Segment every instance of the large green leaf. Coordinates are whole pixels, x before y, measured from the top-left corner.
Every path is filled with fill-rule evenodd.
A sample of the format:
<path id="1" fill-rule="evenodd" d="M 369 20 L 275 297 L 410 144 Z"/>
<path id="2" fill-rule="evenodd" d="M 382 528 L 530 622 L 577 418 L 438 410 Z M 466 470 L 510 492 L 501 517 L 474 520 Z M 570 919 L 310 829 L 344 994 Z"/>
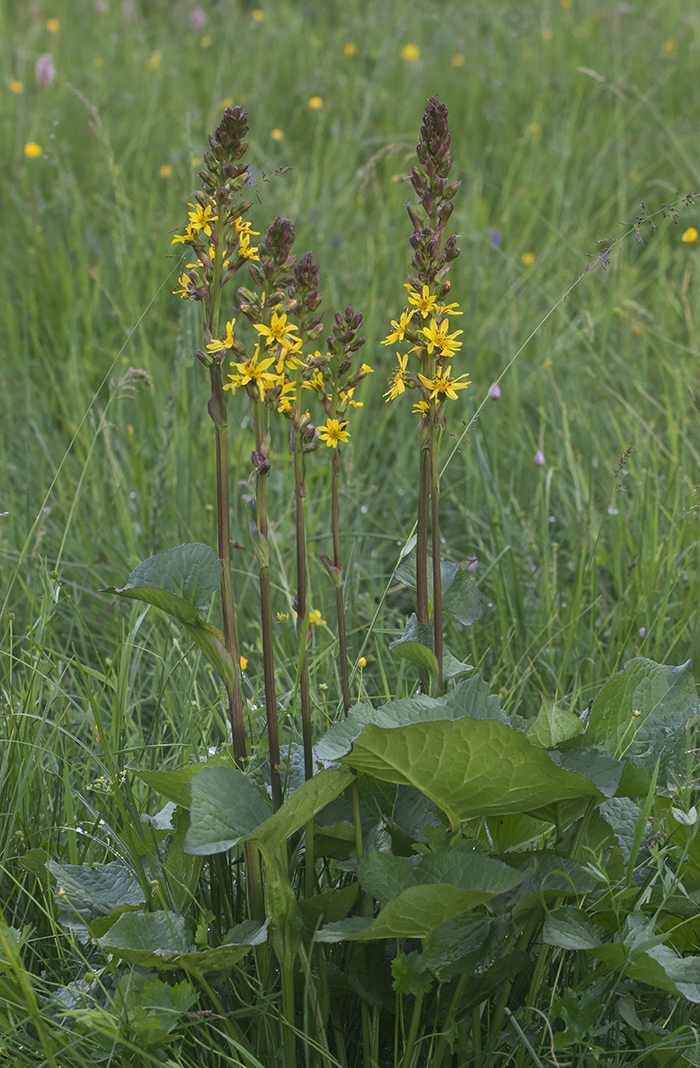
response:
<path id="1" fill-rule="evenodd" d="M 700 956 L 680 957 L 670 946 L 663 944 L 653 946 L 641 952 L 631 953 L 627 947 L 620 943 L 611 943 L 592 950 L 593 955 L 610 969 L 621 970 L 630 978 L 643 982 L 676 996 L 681 996 L 693 1003 L 700 1004 Z"/>
<path id="2" fill-rule="evenodd" d="M 447 981 L 457 975 L 465 973 L 475 974 L 484 972 L 502 956 L 509 930 L 508 921 L 503 917 L 492 917 L 479 913 L 469 913 L 448 921 L 434 931 L 424 950 L 425 963 L 441 982 Z"/>
<path id="3" fill-rule="evenodd" d="M 584 911 L 572 905 L 565 905 L 547 912 L 543 930 L 543 941 L 547 944 L 569 950 L 585 950 L 597 948 L 602 944 L 601 933 Z"/>
<path id="4" fill-rule="evenodd" d="M 567 741 L 583 733 L 585 726 L 579 717 L 567 710 L 558 708 L 552 699 L 542 696 L 540 712 L 528 724 L 526 735 L 533 743 L 547 749 L 555 748 Z"/>
<path id="5" fill-rule="evenodd" d="M 648 659 L 637 658 L 630 661 L 623 670 L 608 680 L 596 698 L 592 707 L 586 733 L 580 744 L 601 743 L 612 758 L 631 762 L 651 776 L 658 760 L 660 764 L 659 782 L 662 787 L 683 770 L 686 733 L 688 722 L 700 715 L 700 706 L 689 662 L 677 667 L 659 665 Z"/>
<path id="6" fill-rule="evenodd" d="M 302 827 L 327 805 L 342 793 L 353 782 L 354 776 L 348 769 L 324 769 L 302 785 L 296 792 L 291 795 L 276 812 L 257 827 L 251 837 L 263 849 L 273 852 L 282 848 L 289 836 Z"/>
<path id="7" fill-rule="evenodd" d="M 368 923 L 364 917 L 355 917 L 321 928 L 316 937 L 316 941 L 368 941 L 377 939 L 410 937 L 426 939 L 442 924 L 473 909 L 489 900 L 491 894 L 465 890 L 452 885 L 435 883 L 411 886 L 390 901 L 381 911 L 376 919 Z"/>
<path id="8" fill-rule="evenodd" d="M 406 889 L 426 884 L 448 884 L 467 890 L 496 895 L 511 889 L 525 878 L 524 874 L 482 852 L 471 849 L 454 849 L 439 853 L 428 852 L 415 856 L 403 857 L 372 850 L 358 863 L 358 877 L 363 889 L 384 904 L 396 897 Z"/>
<path id="9" fill-rule="evenodd" d="M 99 917 L 106 917 L 116 908 L 122 905 L 135 906 L 144 904 L 144 893 L 136 877 L 119 863 L 92 866 L 61 864 L 49 860 L 47 868 L 56 881 L 55 894 L 59 923 L 75 931 L 82 940 L 88 939 L 88 925 Z"/>
<path id="10" fill-rule="evenodd" d="M 130 912 L 121 916 L 105 935 L 97 940 L 101 948 L 132 964 L 164 970 L 181 969 L 201 975 L 234 967 L 252 947 L 265 941 L 267 925 L 248 921 L 233 928 L 223 945 L 210 949 L 198 950 L 181 914 L 170 912 L 158 911 L 154 912 Z"/>
<path id="11" fill-rule="evenodd" d="M 430 625 L 419 622 L 415 613 L 406 621 L 403 636 L 389 644 L 389 648 L 399 656 L 410 661 L 422 669 L 435 676 L 438 672 L 438 665 L 437 658 L 433 650 L 433 631 Z"/>
<path id="12" fill-rule="evenodd" d="M 205 768 L 223 765 L 233 768 L 236 766 L 232 751 L 225 751 L 213 755 L 206 760 L 190 763 L 169 771 L 159 770 L 143 770 L 131 764 L 127 765 L 128 769 L 154 790 L 160 793 L 174 803 L 184 808 L 190 808 L 191 796 L 190 781 Z"/>
<path id="13" fill-rule="evenodd" d="M 157 606 L 172 615 L 184 624 L 197 619 L 201 610 L 206 608 L 210 597 L 221 581 L 222 565 L 216 551 L 201 543 L 190 543 L 172 548 L 145 561 L 132 571 L 124 587 L 109 587 L 107 592 L 112 592 L 121 596 L 141 600 Z"/>
<path id="14" fill-rule="evenodd" d="M 420 722 L 387 730 L 370 722 L 353 742 L 351 752 L 342 758 L 344 763 L 386 781 L 415 786 L 435 802 L 447 816 L 453 829 L 458 830 L 461 820 L 535 810 L 566 798 L 601 797 L 600 791 L 584 775 L 558 767 L 545 751 L 532 745 L 523 734 L 497 721 L 462 718 L 450 721 Z"/>
<path id="15" fill-rule="evenodd" d="M 197 855 L 209 855 L 226 851 L 242 841 L 270 816 L 270 803 L 240 769 L 220 765 L 216 767 L 206 767 L 192 779 L 191 786 L 190 826 L 185 839 L 185 853 Z"/>
<path id="16" fill-rule="evenodd" d="M 477 674 L 458 684 L 454 689 L 439 697 L 433 698 L 422 694 L 389 702 L 377 709 L 366 703 L 359 703 L 351 708 L 347 716 L 333 725 L 317 743 L 314 750 L 316 758 L 323 763 L 335 763 L 350 752 L 353 743 L 366 725 L 371 723 L 387 729 L 396 728 L 420 721 L 451 720 L 467 717 L 478 719 L 493 719 L 510 724 L 509 718 L 501 708 L 498 698 L 489 692 L 488 687 Z"/>

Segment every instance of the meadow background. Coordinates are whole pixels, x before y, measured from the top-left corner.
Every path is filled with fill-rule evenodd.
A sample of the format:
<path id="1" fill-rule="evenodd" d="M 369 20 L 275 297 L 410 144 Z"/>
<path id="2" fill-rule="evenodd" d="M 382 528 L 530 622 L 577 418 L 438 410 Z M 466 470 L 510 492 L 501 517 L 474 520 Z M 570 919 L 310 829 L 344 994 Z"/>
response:
<path id="1" fill-rule="evenodd" d="M 477 666 L 509 712 L 533 715 L 543 693 L 579 713 L 609 675 L 635 655 L 675 665 L 694 657 L 699 635 L 697 550 L 700 416 L 689 391 L 700 393 L 696 334 L 699 208 L 697 204 L 700 16 L 692 3 L 558 3 L 328 0 L 267 4 L 5 0 L 0 9 L 0 208 L 4 237 L 0 341 L 0 715 L 3 735 L 0 840 L 0 894 L 8 922 L 36 924 L 36 970 L 69 968 L 51 917 L 36 910 L 16 861 L 37 848 L 75 864 L 105 857 L 99 826 L 119 823 L 119 801 L 106 779 L 133 759 L 143 766 L 172 766 L 227 740 L 226 714 L 215 679 L 172 621 L 98 591 L 122 583 L 140 560 L 182 541 L 216 542 L 213 454 L 206 373 L 191 357 L 199 339 L 198 307 L 172 296 L 181 256 L 171 234 L 184 226 L 205 142 L 229 104 L 247 109 L 257 191 L 249 218 L 262 233 L 278 213 L 295 222 L 298 255 L 311 249 L 320 265 L 326 324 L 349 303 L 365 316 L 363 357 L 376 371 L 361 386 L 344 462 L 343 517 L 351 651 L 368 662 L 352 686 L 374 700 L 414 690 L 413 672 L 387 652 L 414 600 L 391 575 L 414 522 L 417 484 L 416 425 L 406 398 L 383 402 L 394 351 L 380 344 L 403 306 L 409 259 L 408 174 L 427 97 L 435 93 L 449 107 L 455 176 L 462 180 L 450 226 L 462 251 L 450 274 L 465 344 L 453 365 L 473 383 L 448 410 L 442 516 L 445 557 L 476 560 L 484 611 L 474 627 L 446 635 L 451 652 Z M 315 554 L 328 551 L 329 466 L 320 452 L 309 464 L 311 603 L 327 623 L 314 629 L 311 682 L 319 733 L 338 713 L 331 586 Z M 263 688 L 255 571 L 245 511 L 234 483 L 235 583 L 252 739 Z M 291 611 L 293 497 L 281 431 L 269 489 L 276 611 Z M 236 396 L 228 409 L 234 480 L 248 478 L 253 439 L 244 396 Z M 280 657 L 281 708 L 294 679 Z M 36 62 L 48 55 L 56 77 L 37 77 Z M 280 623 L 279 648 L 293 641 Z M 487 397 L 500 378 L 500 399 Z"/>

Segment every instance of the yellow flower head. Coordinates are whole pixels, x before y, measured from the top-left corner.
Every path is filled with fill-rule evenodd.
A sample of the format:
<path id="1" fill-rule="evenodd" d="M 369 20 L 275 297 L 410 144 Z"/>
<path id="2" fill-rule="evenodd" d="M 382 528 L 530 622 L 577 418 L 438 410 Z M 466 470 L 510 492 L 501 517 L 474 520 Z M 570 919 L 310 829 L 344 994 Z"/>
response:
<path id="1" fill-rule="evenodd" d="M 457 390 L 468 388 L 469 381 L 460 381 L 463 379 L 469 379 L 467 374 L 460 375 L 457 379 L 453 379 L 450 374 L 449 368 L 445 367 L 437 371 L 432 379 L 427 378 L 421 374 L 418 376 L 423 384 L 430 392 L 430 399 L 436 399 L 439 401 L 446 397 L 457 400 Z"/>
<path id="2" fill-rule="evenodd" d="M 207 236 L 212 236 L 211 223 L 218 220 L 218 216 L 212 214 L 213 208 L 211 204 L 203 208 L 200 204 L 195 205 L 190 203 L 189 206 L 195 210 L 188 213 L 190 223 L 188 228 L 191 228 L 194 233 L 198 233 L 202 229 Z"/>
<path id="3" fill-rule="evenodd" d="M 347 57 L 353 57 L 356 53 L 356 47 L 352 42 L 347 42 L 344 46 L 343 50 L 343 54 Z"/>
<path id="4" fill-rule="evenodd" d="M 273 356 L 259 362 L 259 349 L 257 345 L 253 357 L 240 363 L 232 363 L 240 373 L 236 376 L 229 376 L 234 382 L 236 386 L 243 386 L 252 382 L 256 384 L 261 392 L 277 385 L 277 377 L 267 370 L 275 361 Z"/>
<path id="5" fill-rule="evenodd" d="M 257 8 L 252 11 L 252 17 L 254 21 L 258 23 L 262 23 L 265 19 L 265 12 L 261 9 Z"/>
<path id="6" fill-rule="evenodd" d="M 260 324 L 254 324 L 254 329 L 261 335 L 266 338 L 266 345 L 269 347 L 280 344 L 284 345 L 289 352 L 292 349 L 295 339 L 289 337 L 290 333 L 299 329 L 295 325 L 287 322 L 287 316 L 284 312 L 280 315 L 273 311 L 270 327 Z"/>
<path id="7" fill-rule="evenodd" d="M 387 345 L 403 341 L 405 332 L 410 321 L 416 311 L 415 307 L 409 311 L 404 311 L 401 315 L 399 321 L 392 320 L 391 325 L 393 328 L 393 332 L 389 334 L 382 344 Z"/>
<path id="8" fill-rule="evenodd" d="M 534 253 L 530 252 L 525 252 L 521 257 L 521 263 L 525 266 L 531 266 L 535 263 L 536 257 Z"/>
<path id="9" fill-rule="evenodd" d="M 242 655 L 240 657 L 240 667 L 243 672 L 247 669 L 248 663 L 247 659 Z"/>
<path id="10" fill-rule="evenodd" d="M 14 79 L 9 82 L 9 88 L 11 93 L 18 95 L 22 93 L 24 89 L 24 85 L 22 81 Z"/>
<path id="11" fill-rule="evenodd" d="M 413 304 L 425 319 L 429 314 L 433 314 L 435 310 L 437 302 L 437 298 L 431 295 L 428 285 L 422 286 L 422 294 L 418 295 L 410 284 L 404 284 L 409 292 L 408 299 L 409 303 Z"/>
<path id="12" fill-rule="evenodd" d="M 325 442 L 328 447 L 337 448 L 339 442 L 345 443 L 349 441 L 349 434 L 345 429 L 348 423 L 329 418 L 326 425 L 318 429 L 318 436 L 320 440 Z"/>
<path id="13" fill-rule="evenodd" d="M 698 240 L 698 231 L 693 227 L 689 227 L 683 234 L 681 240 L 685 243 L 692 243 Z"/>
<path id="14" fill-rule="evenodd" d="M 258 246 L 252 247 L 250 245 L 250 234 L 246 232 L 240 235 L 238 252 L 241 257 L 247 260 L 259 261 L 258 250 Z"/>
<path id="15" fill-rule="evenodd" d="M 398 365 L 391 374 L 388 383 L 390 388 L 383 396 L 387 398 L 387 403 L 394 399 L 405 391 L 405 380 L 408 374 L 407 369 L 408 354 L 404 355 L 397 353 Z"/>
<path id="16" fill-rule="evenodd" d="M 270 135 L 271 139 L 278 142 L 282 141 L 284 138 L 284 132 L 279 128 L 275 128 L 271 130 Z"/>
<path id="17" fill-rule="evenodd" d="M 419 400 L 413 405 L 412 412 L 415 413 L 420 414 L 423 419 L 428 415 L 430 410 L 430 406 L 428 402 L 424 400 Z"/>
<path id="18" fill-rule="evenodd" d="M 420 50 L 418 46 L 414 44 L 406 44 L 401 51 L 401 57 L 405 62 L 409 63 L 417 61 L 420 56 Z"/>
<path id="19" fill-rule="evenodd" d="M 278 622 L 284 624 L 288 622 L 290 618 L 289 613 L 283 612 L 276 612 Z"/>
<path id="20" fill-rule="evenodd" d="M 166 179 L 172 176 L 172 166 L 167 164 L 160 166 L 159 174 L 162 179 Z"/>
<path id="21" fill-rule="evenodd" d="M 323 108 L 323 100 L 321 96 L 315 95 L 310 98 L 308 102 L 308 106 L 313 110 L 319 110 Z"/>
<path id="22" fill-rule="evenodd" d="M 226 332 L 225 337 L 221 340 L 214 339 L 208 343 L 206 347 L 207 351 L 214 353 L 229 350 L 234 344 L 233 327 L 236 319 L 226 322 Z"/>
<path id="23" fill-rule="evenodd" d="M 60 23 L 58 19 L 54 18 L 49 18 L 46 23 L 46 27 L 49 32 L 55 34 L 59 32 L 60 28 Z"/>
<path id="24" fill-rule="evenodd" d="M 197 231 L 191 224 L 188 224 L 184 235 L 176 235 L 171 242 L 172 244 L 179 243 L 187 243 L 195 239 Z"/>
<path id="25" fill-rule="evenodd" d="M 321 612 L 318 610 L 311 610 L 309 614 L 310 622 L 317 626 L 327 626 L 326 621 L 322 619 Z"/>
<path id="26" fill-rule="evenodd" d="M 24 147 L 24 153 L 26 158 L 31 159 L 41 158 L 42 152 L 41 146 L 35 142 L 27 142 Z"/>
<path id="27" fill-rule="evenodd" d="M 162 56 L 161 51 L 153 51 L 145 63 L 148 70 L 155 71 L 160 67 Z"/>
<path id="28" fill-rule="evenodd" d="M 455 340 L 463 331 L 459 330 L 449 335 L 449 322 L 446 318 L 439 326 L 435 319 L 431 319 L 430 325 L 421 330 L 427 342 L 427 350 L 430 355 L 436 347 L 439 351 L 441 356 L 452 356 L 456 350 L 462 347 L 463 342 Z"/>

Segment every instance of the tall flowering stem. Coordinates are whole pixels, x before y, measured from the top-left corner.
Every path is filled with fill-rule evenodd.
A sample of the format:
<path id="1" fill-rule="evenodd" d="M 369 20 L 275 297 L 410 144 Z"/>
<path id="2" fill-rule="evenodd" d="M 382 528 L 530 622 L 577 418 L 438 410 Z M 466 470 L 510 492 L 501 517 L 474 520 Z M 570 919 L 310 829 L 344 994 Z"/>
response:
<path id="1" fill-rule="evenodd" d="M 308 665 L 308 639 L 309 617 L 307 602 L 307 560 L 305 526 L 306 480 L 306 454 L 316 449 L 315 428 L 311 423 L 309 413 L 303 410 L 302 391 L 307 372 L 304 363 L 298 362 L 295 379 L 295 400 L 292 418 L 292 444 L 295 484 L 297 588 L 295 605 L 301 664 L 299 688 L 301 709 L 305 776 L 307 780 L 313 777 L 312 733 Z M 316 314 L 322 300 L 319 290 L 319 266 L 313 263 L 313 254 L 309 253 L 294 265 L 294 276 L 289 292 L 293 302 L 292 313 L 299 322 L 299 333 L 302 343 L 315 339 L 323 328 L 322 320 Z"/>
<path id="2" fill-rule="evenodd" d="M 364 344 L 365 339 L 356 337 L 362 323 L 362 314 L 355 314 L 353 307 L 347 307 L 344 314 L 336 313 L 332 336 L 328 338 L 329 352 L 321 370 L 316 372 L 310 384 L 317 392 L 324 407 L 328 423 L 319 429 L 319 439 L 333 450 L 331 469 L 331 509 L 333 560 L 323 554 L 320 558 L 333 582 L 335 590 L 342 700 L 345 713 L 349 710 L 351 702 L 342 576 L 343 572 L 341 552 L 339 510 L 339 484 L 342 458 L 340 444 L 349 440 L 347 411 L 351 407 L 362 407 L 361 403 L 353 400 L 354 388 L 365 375 L 373 371 L 366 363 L 353 373 L 351 355 Z"/>
<path id="3" fill-rule="evenodd" d="M 185 232 L 176 236 L 173 243 L 182 243 L 190 248 L 196 260 L 181 272 L 175 292 L 183 298 L 200 301 L 203 308 L 203 348 L 196 353 L 198 359 L 209 371 L 211 392 L 207 409 L 215 427 L 218 534 L 218 549 L 223 568 L 221 586 L 224 641 L 233 665 L 233 684 L 226 684 L 235 760 L 242 766 L 247 756 L 243 705 L 239 676 L 239 656 L 235 628 L 235 612 L 231 574 L 227 422 L 226 403 L 222 377 L 222 363 L 229 348 L 233 346 L 233 321 L 227 323 L 225 340 L 218 342 L 222 289 L 235 272 L 250 258 L 249 224 L 241 224 L 242 217 L 250 207 L 250 202 L 238 199 L 239 190 L 248 182 L 248 166 L 240 163 L 249 145 L 243 140 L 248 130 L 247 117 L 240 107 L 226 109 L 204 155 L 205 168 L 199 174 L 204 189 L 196 193 Z"/>
<path id="4" fill-rule="evenodd" d="M 442 689 L 442 647 L 441 561 L 439 517 L 439 445 L 445 422 L 444 407 L 446 399 L 457 399 L 459 390 L 469 386 L 467 374 L 452 377 L 449 360 L 463 344 L 457 340 L 462 331 L 449 332 L 449 316 L 459 315 L 458 305 L 444 303 L 451 287 L 445 276 L 459 253 L 454 235 L 445 241 L 445 229 L 453 210 L 452 198 L 459 187 L 459 182 L 448 182 L 452 162 L 447 107 L 432 96 L 427 103 L 417 151 L 418 164 L 412 167 L 410 178 L 420 204 L 419 210 L 410 205 L 407 210 L 413 226 L 411 239 L 413 274 L 409 275 L 408 302 L 398 320 L 392 320 L 392 330 L 383 344 L 409 343 L 412 347 L 407 354 L 397 352 L 398 364 L 390 376 L 386 400 L 393 400 L 408 389 L 416 389 L 419 395 L 413 409 L 421 418 L 418 434 L 420 455 L 418 512 L 416 530 L 416 570 L 417 616 L 421 623 L 430 623 L 430 604 L 428 570 L 428 534 L 430 526 L 432 538 L 434 648 L 438 664 L 438 687 Z M 419 366 L 416 376 L 409 373 L 408 360 L 412 352 L 416 354 Z"/>

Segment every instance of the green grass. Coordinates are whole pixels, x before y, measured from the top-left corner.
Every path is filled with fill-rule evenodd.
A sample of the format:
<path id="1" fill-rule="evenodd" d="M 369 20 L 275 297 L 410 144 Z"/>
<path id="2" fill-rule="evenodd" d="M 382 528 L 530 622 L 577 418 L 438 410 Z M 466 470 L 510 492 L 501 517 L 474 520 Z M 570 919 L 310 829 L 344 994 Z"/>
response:
<path id="1" fill-rule="evenodd" d="M 200 333 L 196 307 L 171 296 L 180 255 L 170 243 L 197 185 L 193 157 L 199 158 L 227 98 L 247 108 L 251 129 L 249 158 L 261 180 L 250 218 L 260 231 L 279 213 L 294 220 L 299 255 L 311 248 L 322 269 L 325 320 L 350 303 L 365 316 L 363 358 L 373 366 L 344 456 L 343 516 L 351 650 L 356 657 L 368 637 L 361 692 L 377 700 L 414 689 L 415 677 L 387 648 L 414 605 L 391 574 L 414 523 L 417 480 L 416 426 L 406 397 L 385 406 L 382 396 L 394 353 L 380 344 L 401 308 L 410 255 L 407 176 L 426 98 L 434 93 L 447 103 L 459 191 L 452 223 L 462 251 L 450 277 L 466 344 L 456 361 L 473 383 L 450 408 L 442 495 L 445 554 L 456 561 L 476 556 L 484 611 L 471 630 L 447 633 L 450 650 L 478 667 L 511 712 L 533 715 L 543 693 L 579 713 L 607 677 L 635 655 L 677 665 L 694 656 L 698 641 L 698 475 L 700 418 L 689 391 L 699 393 L 697 333 L 699 245 L 680 241 L 685 228 L 698 225 L 700 206 L 680 199 L 697 188 L 700 16 L 676 0 L 660 5 L 574 4 L 351 2 L 268 3 L 258 23 L 250 3 L 201 3 L 210 20 L 202 32 L 189 28 L 190 5 L 143 0 L 129 23 L 114 0 L 103 16 L 86 0 L 57 0 L 34 20 L 30 3 L 7 0 L 0 7 L 0 136 L 6 148 L 0 195 L 4 233 L 0 360 L 0 620 L 0 903 L 9 922 L 34 928 L 25 964 L 47 984 L 81 972 L 83 961 L 69 958 L 46 886 L 20 858 L 35 848 L 74 864 L 140 850 L 117 782 L 127 762 L 169 767 L 226 741 L 228 724 L 216 681 L 179 627 L 155 612 L 116 604 L 101 588 L 122 582 L 138 561 L 179 541 L 216 542 L 214 473 L 205 371 L 191 359 Z M 249 476 L 252 425 L 240 395 L 230 409 L 236 588 L 252 739 L 261 734 L 262 662 L 256 610 L 257 574 L 236 482 Z M 329 472 L 320 453 L 309 462 L 310 599 L 329 623 L 314 634 L 311 684 L 319 733 L 337 711 L 331 586 L 315 555 L 328 551 Z M 275 611 L 291 611 L 293 509 L 283 432 L 275 443 L 270 487 Z M 59 75 L 52 86 L 35 85 L 34 62 L 51 51 Z M 295 678 L 280 656 L 280 707 L 289 707 Z M 151 388 L 127 389 L 130 366 L 148 372 Z M 416 63 L 400 57 L 408 42 L 421 47 Z M 42 159 L 24 158 L 28 141 L 42 145 Z M 501 400 L 486 400 L 490 384 L 501 376 Z M 61 20 L 57 35 L 44 27 L 48 16 Z M 612 245 L 607 268 L 596 257 Z M 280 650 L 292 640 L 279 626 Z M 197 1063 L 191 1049 L 177 1064 Z"/>

